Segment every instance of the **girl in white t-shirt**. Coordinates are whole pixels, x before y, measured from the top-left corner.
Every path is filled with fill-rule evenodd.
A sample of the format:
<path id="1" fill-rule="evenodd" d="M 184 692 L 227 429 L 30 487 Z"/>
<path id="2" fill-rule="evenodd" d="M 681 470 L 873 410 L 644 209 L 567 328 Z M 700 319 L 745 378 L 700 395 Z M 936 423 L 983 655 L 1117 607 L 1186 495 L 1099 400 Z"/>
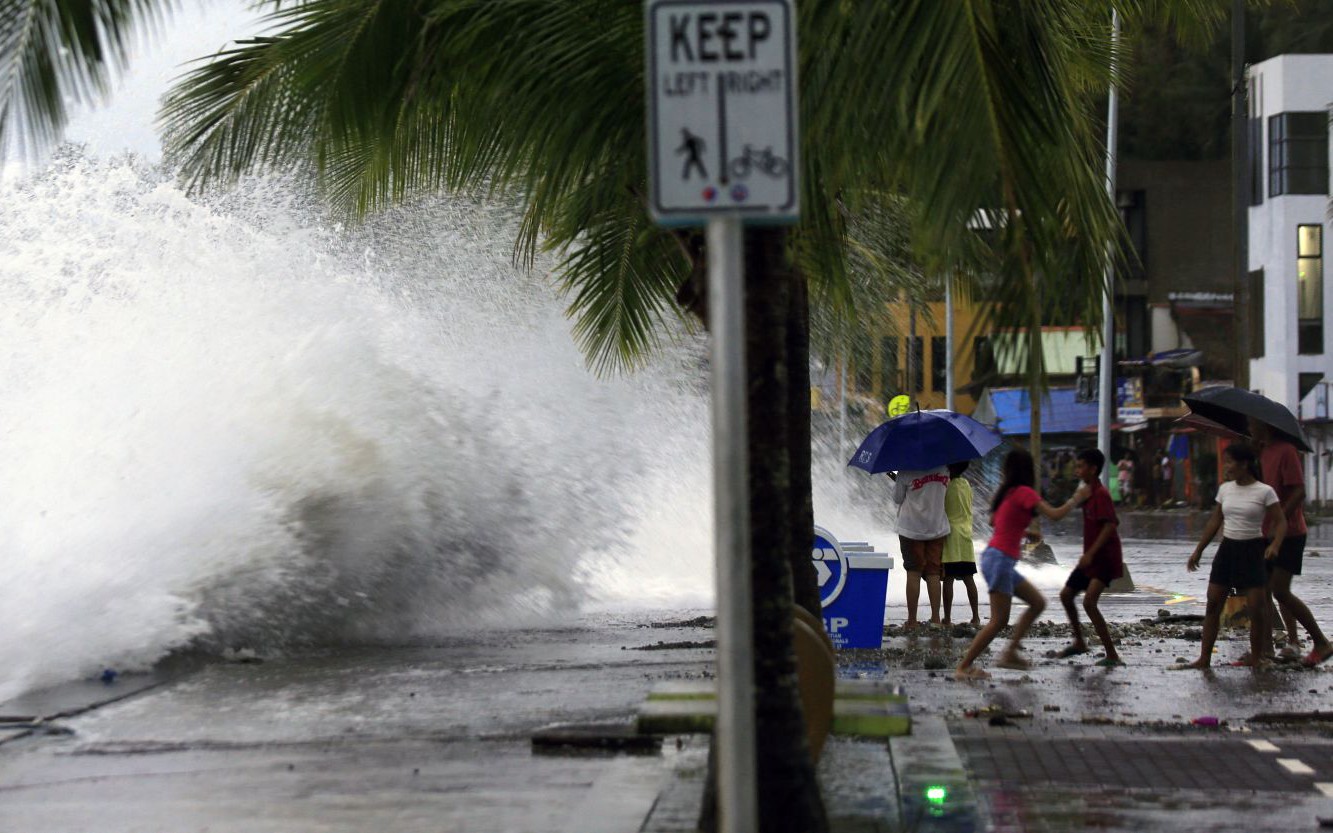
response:
<path id="1" fill-rule="evenodd" d="M 1275 491 L 1259 480 L 1259 466 L 1256 452 L 1247 443 L 1234 443 L 1226 448 L 1223 458 L 1226 481 L 1218 489 L 1216 506 L 1203 531 L 1201 539 L 1187 563 L 1187 569 L 1192 572 L 1198 569 L 1203 551 L 1220 528 L 1224 534 L 1210 570 L 1200 656 L 1196 662 L 1175 667 L 1179 669 L 1199 669 L 1208 667 L 1218 632 L 1222 608 L 1231 588 L 1245 593 L 1250 618 L 1250 658 L 1231 664 L 1246 666 L 1262 664 L 1261 640 L 1267 626 L 1265 612 L 1267 577 L 1265 561 L 1276 557 L 1286 530 L 1286 520 Z M 1262 532 L 1265 515 L 1270 525 L 1272 540 L 1266 543 Z"/>

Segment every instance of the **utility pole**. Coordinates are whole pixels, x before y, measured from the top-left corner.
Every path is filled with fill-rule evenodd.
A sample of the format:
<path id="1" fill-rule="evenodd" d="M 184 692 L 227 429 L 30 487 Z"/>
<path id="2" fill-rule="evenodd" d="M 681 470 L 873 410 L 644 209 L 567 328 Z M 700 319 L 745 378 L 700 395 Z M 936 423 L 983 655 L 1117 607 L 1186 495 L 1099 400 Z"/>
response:
<path id="1" fill-rule="evenodd" d="M 945 408 L 951 411 L 955 410 L 954 354 L 955 346 L 955 336 L 951 277 L 946 275 L 945 280 L 946 354 L 946 364 L 945 377 L 946 395 Z"/>
<path id="2" fill-rule="evenodd" d="M 908 295 L 909 315 L 909 336 L 907 340 L 907 359 L 906 366 L 907 370 L 906 385 L 906 391 L 909 397 L 915 400 L 915 376 L 918 362 L 923 358 L 917 354 L 915 347 L 916 339 L 916 307 L 914 298 Z"/>
<path id="3" fill-rule="evenodd" d="M 1111 430 L 1114 368 L 1113 364 L 1114 308 L 1115 277 L 1113 252 L 1108 248 L 1105 275 L 1105 291 L 1103 302 L 1102 346 L 1098 385 L 1098 447 L 1105 457 L 1100 479 L 1104 485 L 1109 485 L 1111 454 Z M 1112 78 L 1108 98 L 1106 153 L 1106 173 L 1108 196 L 1114 205 L 1117 198 L 1116 187 L 1118 124 L 1118 99 L 1117 78 L 1120 23 L 1117 10 L 1112 9 Z"/>
<path id="4" fill-rule="evenodd" d="M 1232 131 L 1231 156 L 1233 183 L 1233 232 L 1234 302 L 1236 333 L 1235 383 L 1237 387 L 1249 389 L 1249 362 L 1251 354 L 1250 329 L 1248 247 L 1249 174 L 1247 85 L 1245 61 L 1245 0 L 1233 0 L 1231 14 Z"/>

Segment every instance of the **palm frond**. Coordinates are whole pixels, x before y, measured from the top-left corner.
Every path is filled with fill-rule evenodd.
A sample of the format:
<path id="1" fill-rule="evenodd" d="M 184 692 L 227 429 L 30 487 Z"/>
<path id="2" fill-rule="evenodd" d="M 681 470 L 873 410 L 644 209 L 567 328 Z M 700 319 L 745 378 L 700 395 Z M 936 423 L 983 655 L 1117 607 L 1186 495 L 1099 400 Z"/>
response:
<path id="1" fill-rule="evenodd" d="M 173 0 L 0 0 L 0 142 L 11 140 L 30 155 L 57 140 L 68 120 L 70 102 L 93 103 L 103 96 L 114 73 L 124 68 L 132 39 L 139 30 L 150 33 L 159 28 L 167 13 L 177 5 Z"/>
<path id="2" fill-rule="evenodd" d="M 280 35 L 239 45 L 193 71 L 165 105 L 170 145 L 196 181 L 305 160 L 333 202 L 355 215 L 441 189 L 481 189 L 518 196 L 525 207 L 514 256 L 529 266 L 543 248 L 555 248 L 583 341 L 601 367 L 628 363 L 629 350 L 652 345 L 642 326 L 669 318 L 658 305 L 690 270 L 676 240 L 646 224 L 641 6 L 633 0 L 300 0 L 272 4 Z M 1119 217 L 1104 188 L 1098 110 L 1088 102 L 1112 81 L 1108 6 L 1052 0 L 861 0 L 804 0 L 800 3 L 804 216 L 791 247 L 810 279 L 814 297 L 847 322 L 877 306 L 887 290 L 949 275 L 959 289 L 986 302 L 985 326 L 1015 326 L 1059 314 L 1094 328 L 1100 319 L 1105 255 L 1120 233 Z M 1116 7 L 1137 21 L 1162 16 L 1208 18 L 1217 2 L 1117 0 Z M 973 226 L 979 211 L 1006 218 L 988 240 L 980 240 Z M 638 305 L 620 320 L 610 311 L 611 298 Z M 906 217 L 876 215 L 885 198 L 893 199 Z M 610 270 L 601 285 L 581 295 L 582 282 L 597 282 L 598 269 Z M 912 256 L 901 255 L 904 234 Z"/>
<path id="3" fill-rule="evenodd" d="M 670 322 L 678 330 L 689 323 L 675 301 L 676 291 L 693 266 L 668 231 L 653 225 L 639 202 L 628 196 L 611 204 L 594 194 L 580 194 L 570 201 L 569 217 L 562 217 L 565 233 L 550 238 L 547 246 L 564 254 L 557 271 L 560 289 L 569 302 L 568 315 L 574 319 L 574 336 L 595 371 L 604 374 L 634 370 L 657 347 Z M 583 229 L 575 240 L 565 236 L 576 228 Z"/>

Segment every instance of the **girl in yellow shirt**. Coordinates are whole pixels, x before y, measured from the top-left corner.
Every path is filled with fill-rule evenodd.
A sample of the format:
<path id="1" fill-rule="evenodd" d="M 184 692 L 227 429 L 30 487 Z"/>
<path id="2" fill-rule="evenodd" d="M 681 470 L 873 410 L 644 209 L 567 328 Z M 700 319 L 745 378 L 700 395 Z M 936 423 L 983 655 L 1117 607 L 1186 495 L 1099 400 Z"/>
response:
<path id="1" fill-rule="evenodd" d="M 973 520 L 973 491 L 969 482 L 963 475 L 969 465 L 967 461 L 949 464 L 950 479 L 945 496 L 945 510 L 950 526 L 950 532 L 945 542 L 942 558 L 943 566 L 943 610 L 942 625 L 950 624 L 954 579 L 960 579 L 966 589 L 972 613 L 971 624 L 980 626 L 978 592 L 974 577 L 977 571 L 975 551 L 972 543 Z"/>

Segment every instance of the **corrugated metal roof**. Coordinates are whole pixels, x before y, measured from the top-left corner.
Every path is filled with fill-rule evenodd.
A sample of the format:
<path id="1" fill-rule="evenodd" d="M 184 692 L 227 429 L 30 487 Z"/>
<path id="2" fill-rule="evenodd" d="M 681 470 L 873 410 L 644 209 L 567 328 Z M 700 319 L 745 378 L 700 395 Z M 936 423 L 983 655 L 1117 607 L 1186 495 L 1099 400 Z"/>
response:
<path id="1" fill-rule="evenodd" d="M 1025 435 L 1030 433 L 1030 397 L 1026 388 L 991 388 L 983 392 L 973 417 L 986 424 L 993 425 L 1004 435 Z M 1077 402 L 1075 387 L 1049 389 L 1043 399 L 1041 406 L 1041 434 L 1081 433 L 1095 429 L 1098 419 L 1097 402 Z"/>

